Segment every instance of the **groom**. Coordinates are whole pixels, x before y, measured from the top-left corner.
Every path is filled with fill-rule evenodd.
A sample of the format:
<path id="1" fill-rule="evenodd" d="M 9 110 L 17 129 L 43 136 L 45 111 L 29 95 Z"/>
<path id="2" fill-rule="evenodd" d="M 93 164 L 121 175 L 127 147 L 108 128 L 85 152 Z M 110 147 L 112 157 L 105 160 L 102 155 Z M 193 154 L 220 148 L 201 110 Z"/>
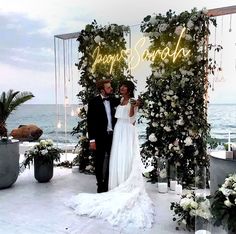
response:
<path id="1" fill-rule="evenodd" d="M 99 92 L 99 95 L 95 97 L 89 102 L 88 107 L 87 121 L 88 127 L 88 132 L 90 143 L 90 149 L 95 151 L 95 173 L 97 181 L 97 192 L 99 193 L 108 191 L 109 162 L 110 153 L 112 141 L 113 133 L 114 126 L 116 121 L 114 116 L 115 114 L 115 108 L 119 103 L 119 99 L 113 98 L 111 96 L 113 89 L 111 85 L 111 80 L 107 79 L 98 81 L 96 85 Z"/>

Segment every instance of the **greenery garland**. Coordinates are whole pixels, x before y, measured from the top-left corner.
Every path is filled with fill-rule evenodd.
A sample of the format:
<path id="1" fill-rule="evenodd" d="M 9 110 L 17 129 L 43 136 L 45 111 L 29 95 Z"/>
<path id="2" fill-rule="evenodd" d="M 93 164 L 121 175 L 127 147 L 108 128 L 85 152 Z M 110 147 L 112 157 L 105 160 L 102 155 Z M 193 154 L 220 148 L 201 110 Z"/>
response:
<path id="1" fill-rule="evenodd" d="M 162 157 L 167 158 L 170 164 L 178 166 L 178 173 L 181 177 L 185 185 L 194 184 L 195 170 L 196 165 L 208 167 L 209 161 L 206 151 L 206 142 L 210 127 L 207 121 L 207 103 L 205 98 L 207 94 L 207 90 L 209 83 L 207 77 L 208 73 L 214 73 L 215 65 L 215 61 L 208 60 L 208 49 L 213 47 L 207 44 L 207 38 L 210 33 L 209 28 L 210 21 L 216 26 L 215 20 L 207 16 L 207 11 L 204 9 L 200 11 L 194 9 L 190 12 L 185 11 L 178 15 L 170 10 L 164 15 L 160 15 L 146 16 L 141 25 L 141 30 L 146 37 L 149 37 L 151 44 L 149 48 L 150 52 L 161 51 L 167 47 L 173 52 L 182 31 L 185 27 L 179 46 L 191 51 L 187 56 L 179 56 L 174 63 L 171 58 L 160 59 L 158 56 L 151 64 L 152 73 L 147 79 L 147 90 L 142 97 L 144 101 L 143 111 L 143 115 L 147 120 L 147 140 L 142 146 L 142 158 L 146 165 L 151 164 L 154 169 L 149 173 L 152 181 L 157 181 L 157 166 L 158 158 Z"/>
<path id="2" fill-rule="evenodd" d="M 99 45 L 99 54 L 103 56 L 108 54 L 112 55 L 119 54 L 121 50 L 126 50 L 126 43 L 125 36 L 129 31 L 128 27 L 121 25 L 113 24 L 102 26 L 97 24 L 96 19 L 90 24 L 86 25 L 85 29 L 82 30 L 78 38 L 79 44 L 78 51 L 81 55 L 78 65 L 76 64 L 80 72 L 80 77 L 79 84 L 82 86 L 82 90 L 77 95 L 83 104 L 79 114 L 80 119 L 77 126 L 73 130 L 73 134 L 78 134 L 79 141 L 77 146 L 78 148 L 78 156 L 74 159 L 74 164 L 79 164 L 81 171 L 92 173 L 94 172 L 94 162 L 92 153 L 89 149 L 89 140 L 87 134 L 87 106 L 89 99 L 95 95 L 97 91 L 96 88 L 96 80 L 111 78 L 115 95 L 118 93 L 118 86 L 120 82 L 126 79 L 132 79 L 132 76 L 129 74 L 128 67 L 125 57 L 121 58 L 119 63 L 115 62 L 112 71 L 109 63 L 106 64 L 100 63 L 95 66 L 94 65 L 96 54 L 95 52 Z"/>

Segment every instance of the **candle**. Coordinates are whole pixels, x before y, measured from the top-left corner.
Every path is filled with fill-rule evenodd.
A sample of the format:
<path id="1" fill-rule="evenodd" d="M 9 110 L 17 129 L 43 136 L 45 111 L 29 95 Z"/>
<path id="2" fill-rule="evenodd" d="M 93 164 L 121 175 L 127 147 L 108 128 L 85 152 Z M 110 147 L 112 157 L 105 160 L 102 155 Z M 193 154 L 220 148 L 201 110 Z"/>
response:
<path id="1" fill-rule="evenodd" d="M 228 134 L 228 151 L 232 151 L 230 149 L 230 131 Z"/>
<path id="2" fill-rule="evenodd" d="M 167 193 L 168 191 L 168 187 L 167 183 L 161 182 L 163 183 L 158 183 L 158 191 L 161 193 Z"/>
<path id="3" fill-rule="evenodd" d="M 79 172 L 79 166 L 73 166 L 72 169 L 72 173 L 76 173 Z"/>
<path id="4" fill-rule="evenodd" d="M 176 193 L 176 194 L 181 195 L 182 193 L 182 185 L 178 184 L 177 184 L 175 189 Z"/>
<path id="5" fill-rule="evenodd" d="M 171 190 L 175 191 L 177 183 L 177 181 L 175 180 L 171 180 L 170 183 L 170 190 Z"/>
<path id="6" fill-rule="evenodd" d="M 194 233 L 197 234 L 210 234 L 212 233 L 206 230 L 198 230 Z"/>

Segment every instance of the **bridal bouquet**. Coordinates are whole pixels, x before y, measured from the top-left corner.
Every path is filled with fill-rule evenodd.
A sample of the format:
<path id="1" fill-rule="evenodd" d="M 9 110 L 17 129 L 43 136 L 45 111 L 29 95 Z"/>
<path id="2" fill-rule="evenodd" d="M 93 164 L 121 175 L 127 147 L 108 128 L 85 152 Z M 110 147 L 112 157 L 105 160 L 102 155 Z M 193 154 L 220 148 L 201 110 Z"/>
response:
<path id="1" fill-rule="evenodd" d="M 190 230 L 195 230 L 195 218 L 199 218 L 202 219 L 202 222 L 207 222 L 212 216 L 210 212 L 210 203 L 208 199 L 204 197 L 196 195 L 194 192 L 190 192 L 182 195 L 179 203 L 175 202 L 171 202 L 171 204 L 170 209 L 174 211 L 174 215 L 173 221 L 177 221 L 178 225 L 186 227 L 187 230 L 192 231 Z M 179 230 L 179 227 L 176 227 L 176 230 Z"/>
<path id="2" fill-rule="evenodd" d="M 215 193 L 211 198 L 212 199 L 212 203 L 211 210 L 213 217 L 213 222 L 215 226 L 219 226 L 222 225 L 226 230 L 235 231 L 236 231 L 236 174 L 232 174 L 234 175 L 229 175 L 225 180 L 225 181 L 222 185 Z"/>

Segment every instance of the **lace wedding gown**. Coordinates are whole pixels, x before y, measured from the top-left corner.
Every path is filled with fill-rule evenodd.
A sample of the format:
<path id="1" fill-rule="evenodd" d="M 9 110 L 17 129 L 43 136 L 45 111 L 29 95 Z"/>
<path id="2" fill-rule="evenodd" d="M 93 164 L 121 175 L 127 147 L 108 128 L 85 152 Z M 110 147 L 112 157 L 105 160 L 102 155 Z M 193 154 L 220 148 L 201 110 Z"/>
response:
<path id="1" fill-rule="evenodd" d="M 135 120 L 135 116 L 129 117 L 130 102 L 126 106 L 119 105 L 117 108 L 115 117 L 117 118 L 117 122 L 114 131 L 109 170 L 109 191 L 104 193 L 91 194 L 87 193 L 81 193 L 75 196 L 73 196 L 67 205 L 73 208 L 76 214 L 99 218 L 107 221 L 111 224 L 116 226 L 125 227 L 129 226 L 141 228 L 151 228 L 154 218 L 154 206 L 145 189 L 142 173 L 143 167 L 140 157 L 137 131 L 134 125 Z"/>

